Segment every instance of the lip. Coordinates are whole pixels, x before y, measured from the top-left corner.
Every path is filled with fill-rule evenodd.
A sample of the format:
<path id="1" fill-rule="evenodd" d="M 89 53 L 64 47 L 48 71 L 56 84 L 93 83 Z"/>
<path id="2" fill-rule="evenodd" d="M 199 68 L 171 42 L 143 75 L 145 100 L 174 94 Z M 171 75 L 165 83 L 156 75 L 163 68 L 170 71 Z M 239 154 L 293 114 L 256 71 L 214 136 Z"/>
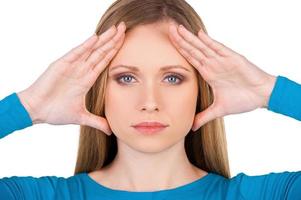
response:
<path id="1" fill-rule="evenodd" d="M 147 127 L 154 128 L 167 127 L 168 125 L 163 124 L 159 122 L 153 121 L 151 122 L 142 122 L 132 126 L 135 127 Z"/>
<path id="2" fill-rule="evenodd" d="M 141 133 L 146 134 L 152 134 L 157 133 L 165 129 L 168 125 L 163 124 L 159 122 L 143 122 L 138 124 L 137 124 L 133 126 L 131 127 L 133 127 Z"/>
<path id="3" fill-rule="evenodd" d="M 160 132 L 164 129 L 167 128 L 162 126 L 160 127 L 156 127 L 152 126 L 151 128 L 151 126 L 145 127 L 147 126 L 142 127 L 144 126 L 136 126 L 138 127 L 133 127 L 141 133 L 144 134 L 154 134 Z"/>

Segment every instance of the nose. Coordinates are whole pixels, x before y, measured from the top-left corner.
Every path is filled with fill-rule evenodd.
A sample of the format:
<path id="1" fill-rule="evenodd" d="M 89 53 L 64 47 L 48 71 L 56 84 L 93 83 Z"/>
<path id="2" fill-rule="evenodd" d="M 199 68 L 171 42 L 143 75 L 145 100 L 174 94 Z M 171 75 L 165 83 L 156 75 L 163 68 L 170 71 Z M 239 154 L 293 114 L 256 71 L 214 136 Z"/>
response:
<path id="1" fill-rule="evenodd" d="M 160 92 L 159 88 L 154 85 L 149 84 L 149 85 L 145 86 L 147 87 L 142 88 L 141 94 L 142 110 L 150 111 L 150 112 L 154 110 L 158 110 L 159 108 L 159 103 L 161 99 L 160 98 Z"/>

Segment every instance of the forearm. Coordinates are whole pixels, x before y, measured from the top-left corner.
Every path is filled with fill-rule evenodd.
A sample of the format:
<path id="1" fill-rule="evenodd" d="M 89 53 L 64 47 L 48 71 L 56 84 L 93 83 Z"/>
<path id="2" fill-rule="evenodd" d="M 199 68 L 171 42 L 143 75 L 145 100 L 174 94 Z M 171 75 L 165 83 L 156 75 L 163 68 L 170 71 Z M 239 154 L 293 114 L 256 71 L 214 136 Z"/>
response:
<path id="1" fill-rule="evenodd" d="M 0 138 L 2 138 L 15 131 L 18 130 L 25 128 L 32 125 L 32 122 L 28 112 L 27 111 L 24 107 L 19 99 L 17 94 L 16 93 L 12 93 L 4 98 L 4 99 L 0 100 Z"/>
<path id="2" fill-rule="evenodd" d="M 268 110 L 288 116 L 300 121 L 301 121 L 301 84 L 283 76 L 278 76 L 276 80 L 276 82 L 271 94 L 270 97 L 268 104 Z"/>

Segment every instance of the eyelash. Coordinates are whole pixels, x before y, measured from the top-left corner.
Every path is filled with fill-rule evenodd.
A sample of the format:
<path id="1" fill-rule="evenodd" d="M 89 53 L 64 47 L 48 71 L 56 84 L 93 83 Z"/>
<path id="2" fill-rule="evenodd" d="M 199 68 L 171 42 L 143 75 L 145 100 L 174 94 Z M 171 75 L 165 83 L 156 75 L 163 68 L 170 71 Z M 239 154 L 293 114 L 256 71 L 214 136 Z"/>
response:
<path id="1" fill-rule="evenodd" d="M 184 79 L 185 78 L 181 75 L 179 75 L 175 73 L 172 73 L 165 77 L 166 78 L 171 77 L 175 77 L 180 80 L 178 83 L 171 84 L 174 85 L 178 85 L 182 83 Z M 125 85 L 129 83 L 124 82 L 126 83 L 124 83 L 119 80 L 125 77 L 130 77 L 134 78 L 135 77 L 130 74 L 120 74 L 122 75 L 117 75 L 115 79 L 118 83 Z"/>

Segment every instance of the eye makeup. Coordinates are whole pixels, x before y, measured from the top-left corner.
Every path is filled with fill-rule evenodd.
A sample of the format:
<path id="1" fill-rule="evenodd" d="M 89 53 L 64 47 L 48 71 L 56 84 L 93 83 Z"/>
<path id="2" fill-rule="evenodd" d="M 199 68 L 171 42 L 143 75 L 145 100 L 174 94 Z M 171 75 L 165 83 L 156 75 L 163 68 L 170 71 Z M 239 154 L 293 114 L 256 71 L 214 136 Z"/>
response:
<path id="1" fill-rule="evenodd" d="M 130 77 L 132 79 L 137 79 L 134 77 L 136 76 L 130 73 L 126 72 L 125 73 L 121 73 L 114 75 L 113 74 L 113 79 L 119 84 L 124 85 L 128 85 L 134 83 L 130 81 L 121 81 L 126 79 L 123 78 Z M 164 80 L 170 78 L 174 78 L 177 80 L 175 81 L 168 82 L 172 85 L 178 85 L 182 83 L 182 82 L 187 79 L 182 75 L 177 73 L 168 73 L 166 74 L 168 75 L 164 76 Z"/>

